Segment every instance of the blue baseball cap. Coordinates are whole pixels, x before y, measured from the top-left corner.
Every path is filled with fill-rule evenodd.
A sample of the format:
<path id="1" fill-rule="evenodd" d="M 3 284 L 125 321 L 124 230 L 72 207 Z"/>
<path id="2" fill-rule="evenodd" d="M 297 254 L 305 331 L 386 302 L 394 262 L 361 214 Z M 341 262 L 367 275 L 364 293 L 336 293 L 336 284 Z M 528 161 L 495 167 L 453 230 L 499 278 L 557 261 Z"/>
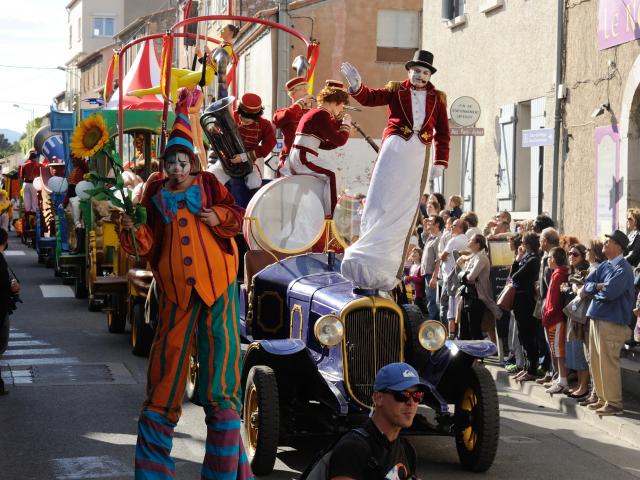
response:
<path id="1" fill-rule="evenodd" d="M 374 391 L 378 392 L 386 390 L 398 391 L 402 391 L 415 386 L 419 386 L 426 390 L 426 384 L 422 382 L 417 371 L 413 367 L 406 363 L 391 363 L 381 368 L 376 375 L 374 385 Z"/>

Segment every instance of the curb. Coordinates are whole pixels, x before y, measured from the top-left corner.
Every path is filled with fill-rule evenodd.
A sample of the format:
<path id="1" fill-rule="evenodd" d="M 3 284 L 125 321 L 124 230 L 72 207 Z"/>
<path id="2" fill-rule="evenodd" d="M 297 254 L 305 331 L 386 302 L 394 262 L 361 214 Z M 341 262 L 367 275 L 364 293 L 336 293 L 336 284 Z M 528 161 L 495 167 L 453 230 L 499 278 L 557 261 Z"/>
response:
<path id="1" fill-rule="evenodd" d="M 596 428 L 600 429 L 615 438 L 626 442 L 640 449 L 640 420 L 617 416 L 600 417 L 593 411 L 581 406 L 573 399 L 567 397 L 563 394 L 551 395 L 546 393 L 543 386 L 530 381 L 523 384 L 516 383 L 502 367 L 485 363 L 484 365 L 491 373 L 497 385 L 507 387 L 528 396 L 532 400 L 545 406 L 553 408 Z"/>

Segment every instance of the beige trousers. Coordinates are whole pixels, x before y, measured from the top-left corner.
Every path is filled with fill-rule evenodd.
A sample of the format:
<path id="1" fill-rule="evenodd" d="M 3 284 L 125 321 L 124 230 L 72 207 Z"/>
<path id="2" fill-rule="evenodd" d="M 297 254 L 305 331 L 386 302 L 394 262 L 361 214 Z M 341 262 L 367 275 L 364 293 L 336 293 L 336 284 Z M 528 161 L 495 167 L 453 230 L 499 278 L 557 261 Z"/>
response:
<path id="1" fill-rule="evenodd" d="M 591 319 L 590 323 L 589 346 L 592 373 L 595 390 L 600 401 L 611 407 L 623 409 L 621 373 L 620 368 L 620 354 L 624 341 L 628 339 L 630 334 L 628 326 L 602 320 Z"/>

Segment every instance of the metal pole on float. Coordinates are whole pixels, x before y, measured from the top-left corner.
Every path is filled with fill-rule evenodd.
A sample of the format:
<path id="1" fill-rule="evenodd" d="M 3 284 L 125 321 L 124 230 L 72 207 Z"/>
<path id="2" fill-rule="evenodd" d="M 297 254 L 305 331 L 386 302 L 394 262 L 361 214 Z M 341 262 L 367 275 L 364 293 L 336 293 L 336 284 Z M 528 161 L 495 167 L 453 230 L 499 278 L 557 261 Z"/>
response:
<path id="1" fill-rule="evenodd" d="M 171 70 L 173 59 L 172 60 L 173 48 L 173 37 L 169 30 L 166 35 L 170 35 L 171 41 L 165 43 L 164 47 L 168 49 L 166 56 L 165 63 L 160 67 L 165 69 L 163 70 L 165 85 L 164 91 L 166 94 L 164 98 L 161 128 L 160 154 L 162 155 L 164 152 L 167 136 L 167 127 L 170 91 L 171 85 Z"/>
<path id="2" fill-rule="evenodd" d="M 282 30 L 278 30 L 278 44 L 277 67 L 277 107 L 280 108 L 288 105 L 288 97 L 285 91 L 284 86 L 288 80 L 289 74 L 289 50 L 289 37 L 286 32 Z M 288 0 L 278 0 L 278 22 L 285 27 L 289 27 Z"/>
<path id="3" fill-rule="evenodd" d="M 123 100 L 123 87 L 124 89 L 123 80 L 123 60 L 121 57 L 120 52 L 118 52 L 118 121 L 118 153 L 124 164 L 123 155 L 123 141 L 124 127 L 123 123 L 124 119 Z"/>

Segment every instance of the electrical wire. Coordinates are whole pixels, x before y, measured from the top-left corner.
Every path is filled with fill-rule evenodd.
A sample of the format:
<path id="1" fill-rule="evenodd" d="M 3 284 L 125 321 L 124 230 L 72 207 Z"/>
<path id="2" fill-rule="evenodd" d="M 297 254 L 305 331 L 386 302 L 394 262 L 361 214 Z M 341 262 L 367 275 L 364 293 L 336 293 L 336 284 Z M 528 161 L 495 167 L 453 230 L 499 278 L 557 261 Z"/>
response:
<path id="1" fill-rule="evenodd" d="M 6 68 L 25 69 L 46 70 L 60 70 L 59 68 L 55 67 L 48 67 L 30 66 L 12 65 L 0 64 L 0 68 Z"/>

